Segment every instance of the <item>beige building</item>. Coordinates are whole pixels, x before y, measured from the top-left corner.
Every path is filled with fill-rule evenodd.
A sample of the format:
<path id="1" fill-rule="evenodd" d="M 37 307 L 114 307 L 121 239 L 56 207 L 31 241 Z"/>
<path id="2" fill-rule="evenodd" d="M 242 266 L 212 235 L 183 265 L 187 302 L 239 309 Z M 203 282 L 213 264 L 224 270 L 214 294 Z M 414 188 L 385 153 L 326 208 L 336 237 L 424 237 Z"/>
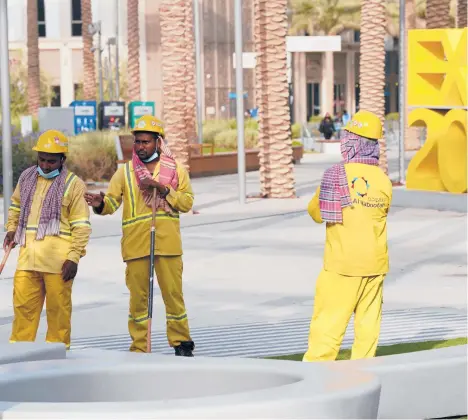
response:
<path id="1" fill-rule="evenodd" d="M 353 114 L 359 99 L 359 36 L 357 32 L 350 31 L 341 35 L 341 50 L 333 53 L 320 52 L 292 53 L 291 68 L 292 116 L 295 121 L 304 122 L 314 115 L 322 115 L 326 111 L 336 113 L 345 108 Z M 83 81 L 81 23 L 81 0 L 38 0 L 39 41 L 41 70 L 47 74 L 57 95 L 52 106 L 68 106 L 75 98 L 75 92 Z M 234 40 L 234 0 L 198 0 L 200 5 L 202 20 L 200 27 L 203 43 L 201 52 L 203 77 L 203 107 L 206 118 L 232 118 L 235 114 L 235 100 L 229 96 L 235 92 L 235 70 L 233 66 Z M 160 0 L 140 0 L 140 53 L 141 99 L 155 101 L 158 115 L 162 109 L 161 38 L 159 20 Z M 114 37 L 118 26 L 119 53 L 121 62 L 126 61 L 127 31 L 126 0 L 92 0 L 93 22 L 101 21 L 102 31 L 103 63 L 105 68 L 108 58 L 107 39 Z M 10 59 L 26 56 L 26 0 L 15 0 L 8 3 Z M 397 93 L 398 65 L 394 39 L 389 38 L 387 48 L 386 112 L 396 112 L 398 103 Z M 253 27 L 253 0 L 243 0 L 244 52 L 254 52 Z M 247 94 L 246 108 L 255 108 L 255 69 L 247 67 L 244 71 L 244 87 Z M 115 47 L 111 46 L 111 62 L 115 63 Z"/>

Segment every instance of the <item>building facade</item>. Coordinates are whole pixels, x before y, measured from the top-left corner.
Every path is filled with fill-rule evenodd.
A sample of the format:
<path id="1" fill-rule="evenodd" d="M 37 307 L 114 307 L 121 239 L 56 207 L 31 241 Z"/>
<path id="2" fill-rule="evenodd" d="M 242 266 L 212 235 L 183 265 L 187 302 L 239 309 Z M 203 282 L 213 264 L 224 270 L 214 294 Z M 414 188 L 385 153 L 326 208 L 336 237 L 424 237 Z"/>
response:
<path id="1" fill-rule="evenodd" d="M 322 115 L 326 112 L 337 113 L 346 108 L 351 113 L 355 112 L 359 99 L 359 32 L 349 31 L 342 34 L 342 51 L 331 53 L 322 52 L 292 53 L 291 68 L 292 116 L 295 121 L 304 122 L 313 116 Z M 81 36 L 83 29 L 81 19 L 81 0 L 38 0 L 38 23 L 40 58 L 40 67 L 49 79 L 56 96 L 50 106 L 68 106 L 74 99 L 83 81 L 83 45 Z M 203 80 L 203 102 L 204 118 L 232 118 L 235 114 L 234 23 L 234 0 L 199 0 L 202 19 L 200 29 L 202 42 L 201 53 Z M 162 109 L 161 38 L 159 16 L 160 0 L 140 0 L 140 59 L 141 99 L 155 101 L 157 115 Z M 127 0 L 92 0 L 93 22 L 101 21 L 103 73 L 106 78 L 109 59 L 111 68 L 115 60 L 115 46 L 107 47 L 108 40 L 118 34 L 119 54 L 121 64 L 127 60 Z M 16 0 L 8 2 L 10 59 L 26 60 L 27 19 L 26 6 L 27 0 Z M 397 86 L 398 74 L 398 56 L 395 40 L 389 37 L 387 44 L 386 77 L 386 112 L 396 112 L 398 108 Z M 243 0 L 243 36 L 245 52 L 254 52 L 253 25 L 253 0 Z M 255 108 L 255 68 L 244 68 L 245 105 L 247 109 Z"/>

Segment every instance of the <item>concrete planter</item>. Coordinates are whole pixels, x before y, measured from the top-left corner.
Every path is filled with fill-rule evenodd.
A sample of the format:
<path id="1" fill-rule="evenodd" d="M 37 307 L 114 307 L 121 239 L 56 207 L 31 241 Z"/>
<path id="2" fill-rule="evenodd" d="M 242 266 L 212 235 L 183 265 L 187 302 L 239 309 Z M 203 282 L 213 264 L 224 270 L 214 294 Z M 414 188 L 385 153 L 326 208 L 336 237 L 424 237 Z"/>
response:
<path id="1" fill-rule="evenodd" d="M 293 146 L 293 161 L 295 164 L 299 164 L 304 154 L 304 149 L 303 145 L 299 145 L 297 146 Z"/>
<path id="2" fill-rule="evenodd" d="M 340 140 L 317 140 L 316 142 L 318 146 L 319 152 L 325 154 L 337 155 L 341 155 L 341 144 Z"/>

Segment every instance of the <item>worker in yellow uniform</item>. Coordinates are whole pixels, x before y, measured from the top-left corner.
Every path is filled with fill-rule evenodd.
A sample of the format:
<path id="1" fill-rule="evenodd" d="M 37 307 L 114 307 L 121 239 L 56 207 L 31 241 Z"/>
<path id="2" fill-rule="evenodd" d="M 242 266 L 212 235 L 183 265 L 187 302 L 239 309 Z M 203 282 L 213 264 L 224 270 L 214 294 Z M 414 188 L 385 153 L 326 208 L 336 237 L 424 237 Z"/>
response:
<path id="1" fill-rule="evenodd" d="M 361 109 L 347 124 L 341 142 L 342 163 L 333 166 L 325 171 L 321 184 L 309 204 L 308 211 L 313 220 L 318 223 L 326 222 L 326 239 L 323 268 L 317 279 L 313 314 L 309 332 L 308 349 L 303 358 L 304 362 L 335 360 L 339 351 L 348 324 L 353 313 L 355 334 L 351 359 L 375 357 L 380 331 L 384 279 L 389 269 L 387 241 L 387 218 L 392 198 L 392 185 L 390 179 L 378 166 L 380 153 L 378 139 L 382 138 L 382 124 L 375 114 Z"/>
<path id="2" fill-rule="evenodd" d="M 155 270 L 166 311 L 166 326 L 169 345 L 175 349 L 175 355 L 193 357 L 194 343 L 190 336 L 188 320 L 182 290 L 182 280 L 183 264 L 179 214 L 188 212 L 192 208 L 194 197 L 187 169 L 176 162 L 164 139 L 164 130 L 162 122 L 153 116 L 143 116 L 137 120 L 133 131 L 134 143 L 132 159 L 116 171 L 111 180 L 106 194 L 85 194 L 86 200 L 96 213 L 102 215 L 113 214 L 123 204 L 123 210 L 121 251 L 123 259 L 126 264 L 126 284 L 130 294 L 128 327 L 132 342 L 129 351 L 146 352 L 147 340 L 150 251 L 150 230 L 152 219 L 152 206 L 153 188 L 157 189 L 156 210 Z"/>
<path id="3" fill-rule="evenodd" d="M 84 182 L 64 166 L 68 149 L 68 138 L 62 133 L 55 130 L 49 130 L 40 135 L 33 150 L 37 152 L 37 164 L 27 169 L 21 174 L 11 200 L 6 227 L 7 232 L 4 241 L 4 248 L 20 246 L 17 268 L 14 276 L 13 295 L 14 317 L 10 342 L 25 341 L 35 341 L 41 313 L 45 299 L 48 328 L 46 338 L 46 342 L 63 342 L 70 349 L 72 302 L 72 285 L 77 272 L 79 260 L 84 256 L 91 231 L 89 208 L 84 198 L 86 188 Z"/>

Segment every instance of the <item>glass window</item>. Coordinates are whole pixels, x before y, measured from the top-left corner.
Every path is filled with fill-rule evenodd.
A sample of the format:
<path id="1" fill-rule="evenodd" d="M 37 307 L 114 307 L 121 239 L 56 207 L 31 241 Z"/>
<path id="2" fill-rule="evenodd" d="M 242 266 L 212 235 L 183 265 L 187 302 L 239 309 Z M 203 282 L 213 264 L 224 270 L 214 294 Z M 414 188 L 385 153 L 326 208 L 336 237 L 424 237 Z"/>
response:
<path id="1" fill-rule="evenodd" d="M 320 102 L 320 83 L 314 83 L 313 86 L 314 98 L 313 105 L 314 103 L 313 115 L 315 116 L 320 115 L 320 109 L 321 111 Z"/>
<path id="2" fill-rule="evenodd" d="M 71 26 L 72 24 L 71 33 L 72 31 L 72 36 L 81 36 L 82 34 L 82 26 L 81 5 L 81 0 L 72 0 L 71 4 L 72 8 L 72 14 L 71 12 L 72 19 Z"/>
<path id="3" fill-rule="evenodd" d="M 37 0 L 37 10 L 38 14 L 37 18 L 38 22 L 38 33 L 39 37 L 46 37 L 46 30 L 45 13 L 45 9 L 44 0 Z"/>
<path id="4" fill-rule="evenodd" d="M 52 91 L 53 97 L 52 95 L 50 106 L 53 107 L 60 107 L 61 105 L 61 91 L 60 86 L 52 86 Z"/>

